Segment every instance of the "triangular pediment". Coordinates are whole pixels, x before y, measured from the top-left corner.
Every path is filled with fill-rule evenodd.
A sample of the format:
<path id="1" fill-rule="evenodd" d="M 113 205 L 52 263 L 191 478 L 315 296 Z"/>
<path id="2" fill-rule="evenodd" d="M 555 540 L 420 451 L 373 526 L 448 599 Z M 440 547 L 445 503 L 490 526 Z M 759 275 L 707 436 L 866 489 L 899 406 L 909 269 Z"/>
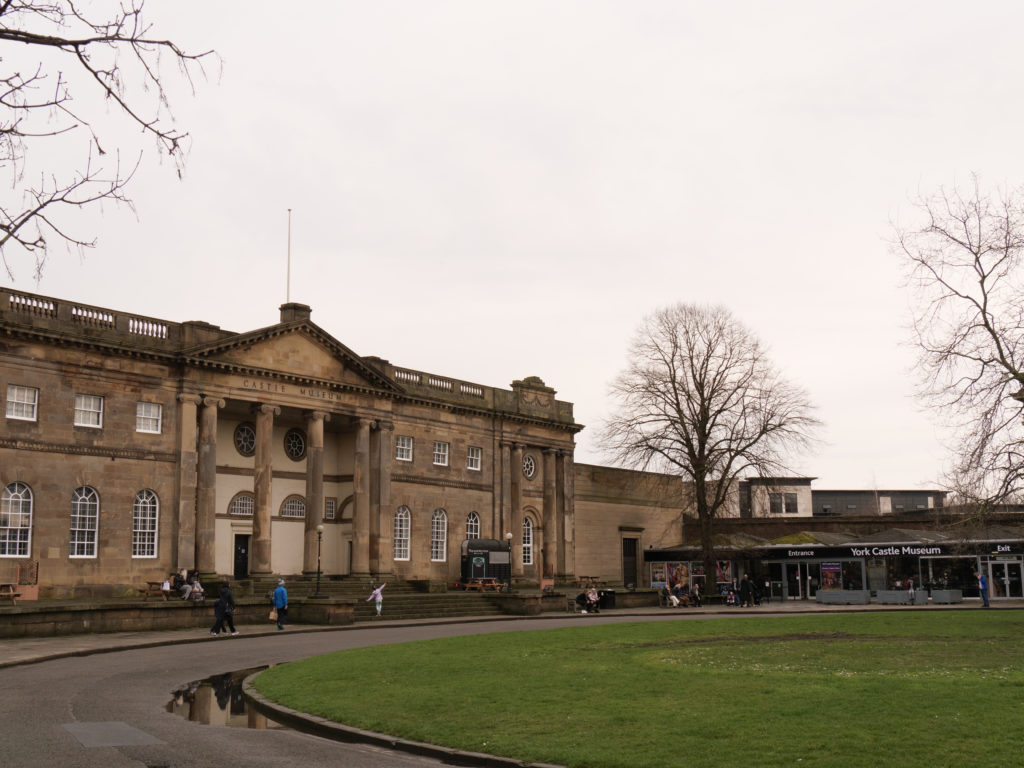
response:
<path id="1" fill-rule="evenodd" d="M 239 334 L 190 350 L 189 356 L 198 362 L 216 363 L 234 368 L 280 373 L 285 376 L 356 386 L 398 391 L 393 382 L 386 376 L 310 321 L 304 320 L 279 325 L 243 334 Z"/>

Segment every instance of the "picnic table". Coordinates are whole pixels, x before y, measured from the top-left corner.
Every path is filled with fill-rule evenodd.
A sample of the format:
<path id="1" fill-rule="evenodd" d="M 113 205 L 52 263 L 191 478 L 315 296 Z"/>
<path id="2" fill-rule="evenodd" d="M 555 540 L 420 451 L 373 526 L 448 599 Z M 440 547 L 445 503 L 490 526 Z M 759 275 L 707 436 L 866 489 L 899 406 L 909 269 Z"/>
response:
<path id="1" fill-rule="evenodd" d="M 468 580 L 465 585 L 466 591 L 477 591 L 481 592 L 488 591 L 493 591 L 497 592 L 503 589 L 504 584 L 494 577 L 476 577 Z"/>
<path id="2" fill-rule="evenodd" d="M 163 580 L 157 581 L 147 581 L 147 586 L 139 590 L 144 595 L 144 600 L 148 600 L 148 596 L 160 596 L 166 602 L 172 590 L 163 590 Z"/>
<path id="3" fill-rule="evenodd" d="M 17 605 L 17 598 L 21 596 L 16 590 L 17 585 L 13 583 L 0 583 L 0 598 L 5 599 L 9 599 L 13 605 Z"/>

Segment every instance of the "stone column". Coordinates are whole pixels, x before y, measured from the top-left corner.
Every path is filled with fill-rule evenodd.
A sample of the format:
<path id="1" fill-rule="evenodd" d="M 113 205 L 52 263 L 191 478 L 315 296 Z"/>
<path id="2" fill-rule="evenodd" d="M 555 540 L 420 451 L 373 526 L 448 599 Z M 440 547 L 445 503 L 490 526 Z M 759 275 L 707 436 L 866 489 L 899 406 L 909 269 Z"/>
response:
<path id="1" fill-rule="evenodd" d="M 393 533 L 392 535 L 393 515 L 390 498 L 392 462 L 394 457 L 393 436 L 394 426 L 393 422 L 377 421 L 377 430 L 371 433 L 371 460 L 370 465 L 371 479 L 370 532 L 370 567 L 373 574 L 383 574 L 392 572 Z"/>
<path id="2" fill-rule="evenodd" d="M 367 418 L 359 418 L 355 446 L 353 481 L 354 508 L 353 527 L 353 546 L 351 570 L 353 575 L 365 576 L 370 574 L 370 497 L 369 490 L 370 468 L 370 431 L 373 421 Z"/>
<path id="3" fill-rule="evenodd" d="M 509 523 L 509 511 L 511 500 L 510 477 L 510 470 L 511 452 L 509 443 L 501 441 L 495 463 L 494 491 L 496 511 L 494 518 L 493 538 L 505 542 L 505 533 L 510 532 Z"/>
<path id="4" fill-rule="evenodd" d="M 311 411 L 306 414 L 307 447 L 306 452 L 306 506 L 303 559 L 303 573 L 309 575 L 316 574 L 317 566 L 318 536 L 316 528 L 323 520 L 324 503 L 323 480 L 324 424 L 331 416 L 323 411 Z"/>
<path id="5" fill-rule="evenodd" d="M 560 550 L 560 559 L 562 563 L 562 573 L 564 581 L 571 581 L 575 575 L 574 513 L 574 460 L 572 451 L 560 451 L 559 460 L 560 473 L 559 491 L 561 498 L 561 510 L 562 526 L 561 530 L 562 542 Z"/>
<path id="6" fill-rule="evenodd" d="M 553 580 L 558 562 L 558 535 L 556 497 L 556 460 L 557 450 L 548 448 L 543 451 L 543 521 L 542 526 L 544 531 L 543 542 L 542 568 L 539 572 L 541 578 Z"/>
<path id="7" fill-rule="evenodd" d="M 250 571 L 252 576 L 265 576 L 271 574 L 272 458 L 274 417 L 280 414 L 280 408 L 266 404 L 255 405 L 256 428 L 255 476 L 254 480 L 255 512 L 253 521 L 252 560 Z"/>
<path id="8" fill-rule="evenodd" d="M 522 498 L 523 444 L 514 443 L 511 450 L 510 475 L 510 512 L 508 521 L 509 531 L 513 534 L 512 545 L 512 577 L 521 577 L 523 573 L 522 555 L 523 519 Z"/>
<path id="9" fill-rule="evenodd" d="M 179 423 L 178 509 L 176 524 L 177 532 L 172 548 L 172 561 L 177 569 L 187 569 L 191 570 L 195 568 L 196 541 L 195 535 L 196 527 L 197 464 L 198 460 L 197 438 L 197 407 L 201 401 L 201 397 L 195 394 L 181 393 L 177 399 L 180 404 Z"/>
<path id="10" fill-rule="evenodd" d="M 196 523 L 195 568 L 201 573 L 201 578 L 211 581 L 216 574 L 215 545 L 216 501 L 216 453 L 217 409 L 225 406 L 225 400 L 213 397 L 203 397 L 200 415 L 196 510 Z"/>

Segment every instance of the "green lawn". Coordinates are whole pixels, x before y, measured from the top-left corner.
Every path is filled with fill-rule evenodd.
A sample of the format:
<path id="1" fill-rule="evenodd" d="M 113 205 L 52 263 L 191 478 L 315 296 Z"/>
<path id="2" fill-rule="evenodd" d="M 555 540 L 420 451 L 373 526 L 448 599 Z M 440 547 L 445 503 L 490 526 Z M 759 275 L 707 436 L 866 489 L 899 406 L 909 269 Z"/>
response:
<path id="1" fill-rule="evenodd" d="M 1024 612 L 970 610 L 723 619 L 641 623 L 466 637 L 346 651 L 274 667 L 257 677 L 256 686 L 265 696 L 291 707 L 359 727 L 448 746 L 570 766 L 646 767 L 889 766 L 914 767 L 1020 765 L 1024 751 Z"/>

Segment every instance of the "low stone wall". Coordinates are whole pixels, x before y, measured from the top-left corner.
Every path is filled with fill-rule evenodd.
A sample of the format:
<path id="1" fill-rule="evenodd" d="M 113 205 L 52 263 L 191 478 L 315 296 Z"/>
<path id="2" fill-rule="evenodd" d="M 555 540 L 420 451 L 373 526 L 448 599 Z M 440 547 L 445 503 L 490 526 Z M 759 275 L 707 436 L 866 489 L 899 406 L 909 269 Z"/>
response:
<path id="1" fill-rule="evenodd" d="M 202 603 L 152 600 L 143 602 L 107 603 L 89 601 L 73 605 L 54 605 L 43 602 L 0 609 L 0 638 L 41 637 L 97 632 L 142 631 L 212 627 L 215 621 L 213 599 Z M 354 604 L 350 601 L 324 600 L 290 601 L 289 620 L 304 623 L 336 625 L 353 623 Z M 263 624 L 269 625 L 270 604 L 263 600 L 238 600 L 233 622 L 240 626 Z"/>
<path id="2" fill-rule="evenodd" d="M 961 590 L 943 590 L 931 589 L 931 597 L 932 603 L 939 604 L 950 604 L 963 602 L 963 594 Z"/>

